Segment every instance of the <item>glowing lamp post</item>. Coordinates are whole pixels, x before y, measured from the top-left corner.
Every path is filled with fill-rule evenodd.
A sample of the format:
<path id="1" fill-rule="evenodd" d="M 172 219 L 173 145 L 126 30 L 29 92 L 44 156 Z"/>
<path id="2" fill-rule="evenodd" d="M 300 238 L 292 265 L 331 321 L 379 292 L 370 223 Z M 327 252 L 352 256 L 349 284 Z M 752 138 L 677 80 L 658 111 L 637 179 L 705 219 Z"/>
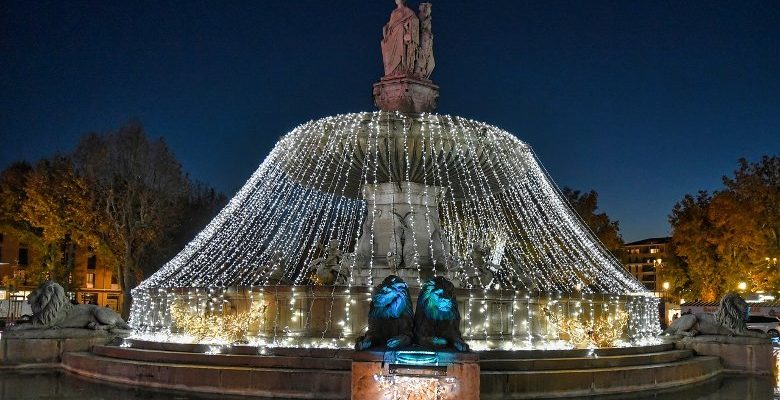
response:
<path id="1" fill-rule="evenodd" d="M 747 288 L 747 283 L 743 281 L 738 283 L 738 288 L 740 291 L 745 291 Z"/>

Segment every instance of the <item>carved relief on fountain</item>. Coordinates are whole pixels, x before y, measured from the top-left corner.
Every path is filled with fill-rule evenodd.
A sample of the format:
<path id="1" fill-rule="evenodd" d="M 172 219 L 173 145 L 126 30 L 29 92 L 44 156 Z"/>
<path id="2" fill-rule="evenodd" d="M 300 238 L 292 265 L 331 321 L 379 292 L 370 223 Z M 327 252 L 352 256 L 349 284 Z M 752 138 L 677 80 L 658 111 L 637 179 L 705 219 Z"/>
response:
<path id="1" fill-rule="evenodd" d="M 449 245 L 443 236 L 439 222 L 438 204 L 443 194 L 443 188 L 408 182 L 390 182 L 374 185 L 366 185 L 363 189 L 363 194 L 368 206 L 362 229 L 362 233 L 355 250 L 357 284 L 370 284 L 369 276 L 373 282 L 378 282 L 390 275 L 405 277 L 410 285 L 415 285 L 418 280 L 431 276 L 444 273 L 452 268 L 453 261 Z"/>

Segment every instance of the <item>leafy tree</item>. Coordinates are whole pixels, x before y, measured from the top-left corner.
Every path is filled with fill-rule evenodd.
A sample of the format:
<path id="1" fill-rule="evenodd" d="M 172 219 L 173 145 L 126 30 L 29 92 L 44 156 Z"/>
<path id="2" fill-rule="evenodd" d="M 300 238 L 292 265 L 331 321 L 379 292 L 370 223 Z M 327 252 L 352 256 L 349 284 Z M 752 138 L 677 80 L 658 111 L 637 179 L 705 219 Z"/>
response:
<path id="1" fill-rule="evenodd" d="M 27 198 L 25 188 L 27 180 L 32 171 L 32 167 L 27 162 L 16 162 L 9 166 L 0 173 L 0 230 L 19 239 L 32 245 L 40 244 L 33 228 L 21 215 L 21 209 Z"/>
<path id="2" fill-rule="evenodd" d="M 583 193 L 578 190 L 574 190 L 568 187 L 563 187 L 562 192 L 570 204 L 584 222 L 605 246 L 608 250 L 618 257 L 622 254 L 623 240 L 619 232 L 619 222 L 611 220 L 607 214 L 602 212 L 597 212 L 598 208 L 598 194 L 593 190 Z"/>
<path id="3" fill-rule="evenodd" d="M 76 175 L 70 159 L 62 156 L 56 156 L 50 159 L 41 160 L 29 174 L 24 187 L 26 199 L 21 206 L 21 217 L 35 229 L 41 244 L 41 261 L 32 264 L 28 273 L 33 279 L 34 284 L 50 278 L 62 284 L 67 291 L 70 287 L 72 272 L 75 266 L 75 251 L 77 247 L 88 248 L 97 248 L 101 242 L 95 234 L 95 223 L 98 219 L 85 181 Z"/>
<path id="4" fill-rule="evenodd" d="M 687 275 L 686 279 L 671 281 L 676 283 L 682 281 L 691 280 L 691 292 L 695 297 L 705 301 L 714 301 L 719 293 L 723 292 L 725 285 L 724 276 L 717 273 L 719 268 L 717 255 L 712 245 L 714 231 L 707 215 L 712 198 L 706 191 L 700 191 L 697 196 L 687 195 L 675 205 L 670 218 L 670 223 L 673 229 L 672 238 L 673 253 L 685 263 L 679 267 Z"/>
<path id="5" fill-rule="evenodd" d="M 663 289 L 669 294 L 681 299 L 691 299 L 698 296 L 692 297 L 692 287 L 693 283 L 690 279 L 686 263 L 676 254 L 674 242 L 669 242 L 666 247 L 665 256 L 661 264 L 656 267 L 657 279 L 658 282 L 669 282 L 669 289 Z"/>
<path id="6" fill-rule="evenodd" d="M 681 262 L 680 270 L 685 272 L 690 284 L 691 295 L 706 301 L 714 301 L 727 292 L 737 289 L 738 282 L 747 282 L 751 291 L 777 291 L 780 287 L 780 272 L 776 266 L 766 261 L 780 255 L 780 243 L 778 239 L 780 231 L 780 158 L 764 156 L 760 162 L 750 163 L 743 159 L 738 160 L 739 167 L 734 173 L 734 178 L 723 177 L 724 188 L 711 195 L 701 191 L 697 197 L 688 195 L 674 207 L 670 220 L 673 229 L 672 240 L 675 253 Z"/>
<path id="7" fill-rule="evenodd" d="M 98 232 L 103 242 L 116 258 L 118 282 L 124 293 L 123 311 L 129 313 L 130 291 L 143 277 L 142 262 L 154 251 L 160 248 L 179 226 L 190 187 L 189 181 L 178 162 L 162 138 L 154 140 L 148 139 L 141 124 L 134 121 L 123 126 L 116 132 L 103 135 L 89 134 L 79 142 L 74 153 L 74 160 L 77 171 L 86 181 L 92 195 L 93 204 L 100 213 L 102 224 L 98 226 Z"/>

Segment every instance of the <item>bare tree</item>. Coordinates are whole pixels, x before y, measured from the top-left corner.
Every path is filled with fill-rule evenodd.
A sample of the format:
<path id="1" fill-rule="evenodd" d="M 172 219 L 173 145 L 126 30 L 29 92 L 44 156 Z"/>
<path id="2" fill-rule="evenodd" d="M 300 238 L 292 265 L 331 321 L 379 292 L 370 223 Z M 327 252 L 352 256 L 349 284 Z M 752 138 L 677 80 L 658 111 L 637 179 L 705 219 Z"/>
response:
<path id="1" fill-rule="evenodd" d="M 159 247 L 178 227 L 190 189 L 189 181 L 181 166 L 162 138 L 149 141 L 140 122 L 132 121 L 115 132 L 102 135 L 90 134 L 84 137 L 77 146 L 74 155 L 74 163 L 79 173 L 86 181 L 94 197 L 94 205 L 99 211 L 101 218 L 97 225 L 99 235 L 117 259 L 117 277 L 123 291 L 123 312 L 125 317 L 129 311 L 130 291 L 143 277 L 143 269 L 141 263 L 149 252 Z"/>

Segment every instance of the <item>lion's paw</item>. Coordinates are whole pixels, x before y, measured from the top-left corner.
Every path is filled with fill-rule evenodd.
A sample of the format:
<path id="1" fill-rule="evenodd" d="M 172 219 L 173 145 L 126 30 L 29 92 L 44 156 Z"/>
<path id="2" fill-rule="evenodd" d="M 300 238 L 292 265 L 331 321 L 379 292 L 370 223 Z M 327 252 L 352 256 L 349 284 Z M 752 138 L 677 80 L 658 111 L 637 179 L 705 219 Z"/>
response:
<path id="1" fill-rule="evenodd" d="M 372 343 L 371 339 L 365 338 L 367 339 L 360 340 L 356 343 L 355 348 L 356 350 L 360 351 L 365 350 L 371 347 Z"/>
<path id="2" fill-rule="evenodd" d="M 403 335 L 399 335 L 392 338 L 387 341 L 386 346 L 389 348 L 395 348 L 402 347 L 407 345 L 411 342 L 410 341 L 408 337 Z"/>
<path id="3" fill-rule="evenodd" d="M 453 346 L 459 351 L 461 352 L 465 352 L 469 351 L 470 348 L 469 347 L 465 342 L 458 340 L 457 340 L 453 342 Z"/>

